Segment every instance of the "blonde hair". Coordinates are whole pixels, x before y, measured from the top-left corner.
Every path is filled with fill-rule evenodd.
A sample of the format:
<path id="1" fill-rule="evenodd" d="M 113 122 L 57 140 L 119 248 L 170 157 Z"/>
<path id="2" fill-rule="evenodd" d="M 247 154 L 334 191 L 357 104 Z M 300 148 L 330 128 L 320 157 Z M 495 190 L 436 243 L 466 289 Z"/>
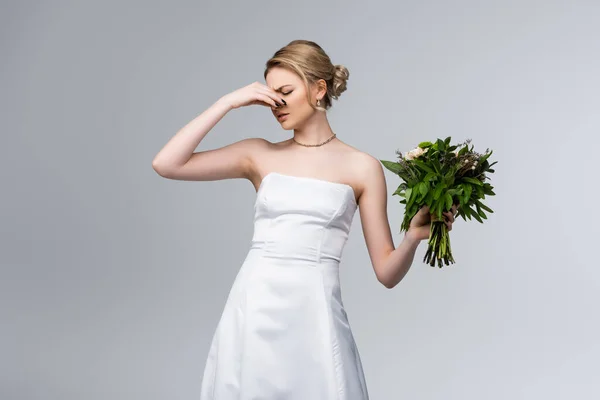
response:
<path id="1" fill-rule="evenodd" d="M 319 45 L 313 41 L 303 40 L 294 40 L 277 51 L 266 63 L 264 74 L 265 79 L 270 69 L 274 67 L 280 67 L 285 68 L 294 72 L 303 80 L 307 89 L 307 99 L 312 108 L 324 111 L 332 106 L 332 100 L 337 99 L 347 88 L 346 82 L 349 77 L 349 71 L 344 65 L 333 65 L 329 57 Z M 327 90 L 321 104 L 324 102 L 324 107 L 317 107 L 311 103 L 309 86 L 316 83 L 320 79 L 326 80 Z"/>

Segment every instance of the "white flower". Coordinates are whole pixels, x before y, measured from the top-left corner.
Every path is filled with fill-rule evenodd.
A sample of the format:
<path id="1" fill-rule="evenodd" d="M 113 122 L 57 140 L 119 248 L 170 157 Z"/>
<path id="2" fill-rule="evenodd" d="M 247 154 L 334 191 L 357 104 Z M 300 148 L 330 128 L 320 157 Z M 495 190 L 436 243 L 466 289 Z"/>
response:
<path id="1" fill-rule="evenodd" d="M 422 149 L 424 148 L 418 147 L 411 150 L 405 154 L 404 159 L 408 160 L 412 160 L 419 157 L 428 151 L 428 148 Z"/>

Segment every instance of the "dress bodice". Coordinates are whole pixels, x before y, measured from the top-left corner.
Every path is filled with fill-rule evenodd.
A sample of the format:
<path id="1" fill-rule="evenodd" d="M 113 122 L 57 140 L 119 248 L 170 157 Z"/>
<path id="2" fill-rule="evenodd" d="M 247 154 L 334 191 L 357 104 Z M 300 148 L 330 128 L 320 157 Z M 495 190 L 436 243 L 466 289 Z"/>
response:
<path id="1" fill-rule="evenodd" d="M 354 214 L 358 206 L 356 202 L 354 190 L 350 185 L 308 177 L 294 176 L 271 172 L 264 177 L 257 192 L 254 210 L 254 232 L 252 240 L 252 248 L 262 248 L 266 256 L 282 259 L 317 262 L 327 259 L 339 262 L 349 234 Z"/>

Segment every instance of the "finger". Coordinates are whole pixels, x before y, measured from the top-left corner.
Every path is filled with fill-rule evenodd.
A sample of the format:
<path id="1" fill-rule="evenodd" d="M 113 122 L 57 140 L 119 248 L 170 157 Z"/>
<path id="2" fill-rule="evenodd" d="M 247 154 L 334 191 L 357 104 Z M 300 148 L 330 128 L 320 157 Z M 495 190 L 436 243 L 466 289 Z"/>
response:
<path id="1" fill-rule="evenodd" d="M 262 93 L 273 102 L 269 104 L 273 104 L 275 105 L 271 108 L 278 109 L 283 105 L 280 100 L 277 96 L 274 96 L 268 92 L 264 92 Z"/>
<path id="2" fill-rule="evenodd" d="M 458 213 L 458 209 L 459 205 L 454 205 L 452 208 L 452 213 L 455 217 Z"/>
<path id="3" fill-rule="evenodd" d="M 450 222 L 454 222 L 454 217 L 453 213 L 449 212 L 448 212 L 443 213 L 447 216 Z"/>
<path id="4" fill-rule="evenodd" d="M 277 93 L 269 87 L 268 86 L 264 86 L 264 87 L 257 88 L 260 92 L 270 97 L 275 102 L 281 106 L 281 105 L 285 104 L 285 100 L 280 97 Z"/>
<path id="5" fill-rule="evenodd" d="M 255 88 L 257 95 L 262 95 L 269 98 L 273 101 L 274 104 L 282 104 L 272 89 L 264 85 L 260 85 Z M 270 101 L 269 104 L 271 104 Z"/>
<path id="6" fill-rule="evenodd" d="M 265 86 L 269 92 L 273 99 L 280 103 L 284 104 L 282 105 L 287 105 L 286 101 L 274 90 L 271 88 L 267 86 Z"/>
<path id="7" fill-rule="evenodd" d="M 278 108 L 278 106 L 276 102 L 270 97 L 264 94 L 259 93 L 257 96 L 258 99 L 265 103 L 264 105 L 270 106 L 274 108 Z"/>

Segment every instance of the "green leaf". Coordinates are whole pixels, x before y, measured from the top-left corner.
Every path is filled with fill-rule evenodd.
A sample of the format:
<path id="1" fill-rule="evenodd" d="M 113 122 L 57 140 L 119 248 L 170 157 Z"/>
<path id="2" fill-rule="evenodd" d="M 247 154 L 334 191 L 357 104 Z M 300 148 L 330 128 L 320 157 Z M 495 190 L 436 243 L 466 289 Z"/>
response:
<path id="1" fill-rule="evenodd" d="M 480 218 L 487 219 L 487 217 L 483 211 L 481 209 L 479 205 L 480 204 L 475 203 L 478 215 L 482 217 Z"/>
<path id="2" fill-rule="evenodd" d="M 472 186 L 470 185 L 464 185 L 465 197 L 465 203 L 470 199 L 472 191 Z"/>
<path id="3" fill-rule="evenodd" d="M 419 143 L 418 147 L 423 148 L 427 148 L 432 146 L 433 145 L 432 143 L 428 141 L 424 141 L 424 142 Z"/>
<path id="4" fill-rule="evenodd" d="M 462 204 L 461 209 L 464 215 L 466 215 L 469 220 L 471 220 L 471 209 L 467 206 L 463 205 Z"/>
<path id="5" fill-rule="evenodd" d="M 481 223 L 483 223 L 482 219 L 481 218 L 475 210 L 470 209 L 471 214 L 473 217 L 474 218 Z"/>
<path id="6" fill-rule="evenodd" d="M 481 186 L 475 186 L 475 191 L 476 189 L 477 194 L 480 198 L 484 198 L 485 197 L 485 193 L 483 187 Z"/>
<path id="7" fill-rule="evenodd" d="M 423 179 L 424 182 L 429 182 L 438 176 L 437 175 L 437 174 L 433 172 L 429 172 Z"/>
<path id="8" fill-rule="evenodd" d="M 435 172 L 426 164 L 422 161 L 418 159 L 411 160 L 415 165 L 421 169 L 426 172 L 435 174 Z"/>
<path id="9" fill-rule="evenodd" d="M 453 203 L 452 197 L 447 191 L 445 195 L 446 202 L 445 207 L 448 212 L 452 207 Z"/>
<path id="10" fill-rule="evenodd" d="M 442 139 L 437 139 L 436 143 L 437 147 L 437 150 L 442 151 L 444 151 L 445 150 L 444 141 L 440 140 Z"/>
<path id="11" fill-rule="evenodd" d="M 428 192 L 424 200 L 425 204 L 431 207 L 431 203 L 432 204 L 434 200 L 433 196 L 433 192 L 432 190 L 428 190 Z"/>
<path id="12" fill-rule="evenodd" d="M 433 195 L 433 197 L 435 200 L 439 199 L 440 196 L 445 186 L 443 183 L 438 183 L 435 187 Z"/>
<path id="13" fill-rule="evenodd" d="M 408 200 L 407 207 L 411 208 L 413 204 L 416 199 L 418 192 L 418 188 L 414 187 L 409 189 L 411 190 L 410 194 L 410 198 Z"/>
<path id="14" fill-rule="evenodd" d="M 389 170 L 397 174 L 401 172 L 401 166 L 399 163 L 390 161 L 382 160 L 379 161 L 383 164 L 384 168 L 385 167 Z"/>
<path id="15" fill-rule="evenodd" d="M 484 204 L 478 199 L 475 199 L 474 201 L 478 206 L 487 211 L 490 213 L 494 213 L 494 211 L 490 208 Z"/>
<path id="16" fill-rule="evenodd" d="M 434 169 L 437 174 L 441 174 L 442 168 L 439 161 L 437 157 L 433 157 L 430 161 Z"/>
<path id="17" fill-rule="evenodd" d="M 484 183 L 477 179 L 469 177 L 462 177 L 462 181 L 463 180 L 470 183 L 481 186 L 484 185 L 482 184 Z"/>
<path id="18" fill-rule="evenodd" d="M 479 163 L 483 163 L 488 158 L 492 155 L 493 151 L 493 150 L 488 153 L 484 155 L 479 159 Z"/>
<path id="19" fill-rule="evenodd" d="M 405 198 L 408 202 L 409 201 L 411 196 L 412 192 L 413 189 L 411 188 L 407 188 L 405 192 Z"/>

